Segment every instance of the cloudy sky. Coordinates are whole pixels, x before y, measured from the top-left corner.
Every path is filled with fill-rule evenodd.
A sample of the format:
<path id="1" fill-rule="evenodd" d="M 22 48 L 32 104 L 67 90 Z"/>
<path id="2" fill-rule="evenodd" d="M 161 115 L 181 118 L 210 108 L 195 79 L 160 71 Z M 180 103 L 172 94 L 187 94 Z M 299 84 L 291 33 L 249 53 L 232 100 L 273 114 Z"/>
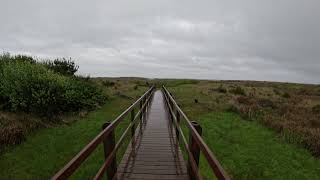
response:
<path id="1" fill-rule="evenodd" d="M 240 79 L 320 83 L 320 0 L 209 0 L 205 1 L 183 0 L 114 0 L 92 0 L 88 1 L 68 0 L 0 0 L 0 50 L 6 52 L 27 54 L 44 58 L 71 57 L 80 65 L 80 73 L 95 76 L 134 76 L 154 78 Z"/>

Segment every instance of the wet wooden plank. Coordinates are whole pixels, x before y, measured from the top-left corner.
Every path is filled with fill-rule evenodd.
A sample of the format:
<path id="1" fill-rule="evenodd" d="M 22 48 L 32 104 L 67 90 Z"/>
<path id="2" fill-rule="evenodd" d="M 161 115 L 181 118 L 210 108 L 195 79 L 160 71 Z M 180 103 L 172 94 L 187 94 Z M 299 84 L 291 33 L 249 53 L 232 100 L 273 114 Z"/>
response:
<path id="1" fill-rule="evenodd" d="M 166 110 L 162 93 L 158 90 L 155 94 L 147 116 L 146 122 L 143 126 L 142 134 L 136 132 L 136 142 L 133 148 L 130 144 L 121 162 L 118 167 L 117 178 L 125 180 L 133 180 L 137 179 L 146 180 L 148 179 L 153 180 L 163 179 L 172 180 L 188 179 L 186 166 L 180 149 L 175 145 L 175 136 L 170 125 L 168 114 Z"/>
<path id="2" fill-rule="evenodd" d="M 186 175 L 170 175 L 162 174 L 164 175 L 152 174 L 148 174 L 130 173 L 119 173 L 118 177 L 119 179 L 130 180 L 137 180 L 135 179 L 144 180 L 187 180 L 188 178 L 188 176 Z"/>

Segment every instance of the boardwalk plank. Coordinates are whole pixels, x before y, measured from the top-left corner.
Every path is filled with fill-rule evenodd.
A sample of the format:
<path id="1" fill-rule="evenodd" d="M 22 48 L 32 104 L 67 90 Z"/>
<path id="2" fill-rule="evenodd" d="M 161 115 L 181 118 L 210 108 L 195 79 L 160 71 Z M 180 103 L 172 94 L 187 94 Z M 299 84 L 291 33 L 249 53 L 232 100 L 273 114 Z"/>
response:
<path id="1" fill-rule="evenodd" d="M 142 134 L 136 132 L 136 141 L 134 149 L 130 144 L 121 162 L 118 167 L 117 178 L 123 180 L 157 180 L 161 179 L 168 180 L 182 180 L 188 179 L 186 167 L 181 151 L 175 144 L 175 135 L 172 131 L 167 111 L 165 107 L 163 96 L 161 92 L 157 91 L 154 95 L 152 103 L 148 112 L 146 120 L 143 126 Z"/>

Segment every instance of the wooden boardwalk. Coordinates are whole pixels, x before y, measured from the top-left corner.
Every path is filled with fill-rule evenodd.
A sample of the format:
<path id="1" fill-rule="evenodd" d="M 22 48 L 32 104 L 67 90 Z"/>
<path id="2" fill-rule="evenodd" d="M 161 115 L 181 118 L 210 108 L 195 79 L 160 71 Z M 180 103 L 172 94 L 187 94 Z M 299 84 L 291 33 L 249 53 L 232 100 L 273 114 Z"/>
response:
<path id="1" fill-rule="evenodd" d="M 218 180 L 230 180 L 229 176 L 224 170 L 219 162 L 201 137 L 202 129 L 198 123 L 189 119 L 176 102 L 169 91 L 163 86 L 161 90 L 154 92 L 155 87 L 153 86 L 115 119 L 113 121 L 104 123 L 102 127 L 102 131 L 94 138 L 60 170 L 50 180 L 64 180 L 69 178 L 92 153 L 102 143 L 104 152 L 104 161 L 93 178 L 95 180 L 100 180 L 106 178 L 110 180 L 186 180 L 190 179 L 203 180 L 199 170 L 200 154 L 201 153 Z M 128 115 L 131 121 L 119 139 L 115 140 L 115 134 L 116 128 Z M 125 140 L 129 135 L 131 140 L 123 157 L 121 162 L 117 167 L 117 153 L 120 147 L 125 144 Z M 189 132 L 187 139 L 180 125 L 183 120 Z M 183 146 L 188 164 L 187 168 L 179 145 Z"/>
<path id="2" fill-rule="evenodd" d="M 167 110 L 162 92 L 159 90 L 154 93 L 152 102 L 144 120 L 141 131 L 137 128 L 134 144 L 129 146 L 121 162 L 118 167 L 116 178 L 129 180 L 133 179 L 137 180 L 139 179 L 144 180 L 149 179 L 156 180 L 161 179 L 163 180 L 188 179 L 187 171 L 185 162 L 184 162 L 180 148 L 177 147 L 176 142 L 175 133 L 173 133 L 172 126 L 169 119 L 169 114 Z"/>

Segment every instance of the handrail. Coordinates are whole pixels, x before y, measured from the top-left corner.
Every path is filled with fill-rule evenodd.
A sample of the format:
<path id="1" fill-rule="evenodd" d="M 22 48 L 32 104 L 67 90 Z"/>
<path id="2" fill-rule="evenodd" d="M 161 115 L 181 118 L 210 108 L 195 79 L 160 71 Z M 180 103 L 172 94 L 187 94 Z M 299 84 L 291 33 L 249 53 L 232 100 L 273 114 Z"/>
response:
<path id="1" fill-rule="evenodd" d="M 181 128 L 178 122 L 178 119 L 174 112 L 174 108 L 176 111 L 177 115 L 182 116 L 182 119 L 184 119 L 190 132 L 190 134 L 192 138 L 193 139 L 200 150 L 204 155 L 205 158 L 209 164 L 214 173 L 219 180 L 227 180 L 231 179 L 229 177 L 217 159 L 206 144 L 192 123 L 186 115 L 181 109 L 164 85 L 162 88 L 164 93 L 168 108 L 176 129 L 181 136 L 183 140 L 183 144 L 188 153 L 189 163 L 190 166 L 195 179 L 202 179 L 197 169 L 197 163 L 195 162 L 195 158 L 187 144 L 185 137 Z M 177 138 L 179 138 L 178 135 Z"/>
<path id="2" fill-rule="evenodd" d="M 98 174 L 103 174 L 106 168 L 111 161 L 114 157 L 115 153 L 123 142 L 125 135 L 127 135 L 129 129 L 135 125 L 137 117 L 140 116 L 142 122 L 142 116 L 151 99 L 152 94 L 155 86 L 153 86 L 146 92 L 136 101 L 122 113 L 112 122 L 104 129 L 90 142 L 75 156 L 59 171 L 50 179 L 55 180 L 66 179 L 72 175 L 77 169 L 95 149 L 101 143 L 110 135 L 121 121 L 127 116 L 129 112 L 134 111 L 134 109 L 140 102 L 140 107 L 139 111 L 127 128 L 114 149 L 108 156 L 105 161 L 102 167 L 96 176 L 96 179 L 99 179 L 101 175 Z"/>
<path id="3" fill-rule="evenodd" d="M 190 164 L 192 172 L 196 177 L 196 179 L 200 179 L 201 180 L 202 178 L 199 172 L 196 164 L 195 159 L 192 154 L 191 150 L 188 148 L 188 144 L 185 136 L 177 120 L 177 116 L 173 113 L 170 112 L 173 112 L 172 106 L 169 104 L 168 103 L 168 108 L 170 113 L 173 118 L 173 122 L 177 130 L 178 130 L 179 134 L 182 138 L 182 140 L 183 144 L 187 151 L 189 157 L 193 157 L 191 158 L 190 158 L 191 164 Z M 164 98 L 165 97 L 166 102 L 168 102 L 168 98 L 165 94 Z"/>
<path id="4" fill-rule="evenodd" d="M 103 177 L 103 173 L 105 172 L 107 168 L 110 164 L 112 159 L 115 155 L 116 152 L 120 147 L 123 143 L 126 136 L 131 128 L 136 122 L 141 113 L 143 113 L 143 108 L 144 110 L 147 105 L 149 101 L 150 103 L 151 97 L 150 95 L 137 114 L 133 119 L 132 121 L 128 126 L 122 135 L 119 139 L 117 144 L 115 145 L 114 149 L 110 154 L 109 156 L 105 161 L 94 178 L 96 180 L 98 180 L 102 178 Z M 141 124 L 140 125 L 141 127 Z"/>

